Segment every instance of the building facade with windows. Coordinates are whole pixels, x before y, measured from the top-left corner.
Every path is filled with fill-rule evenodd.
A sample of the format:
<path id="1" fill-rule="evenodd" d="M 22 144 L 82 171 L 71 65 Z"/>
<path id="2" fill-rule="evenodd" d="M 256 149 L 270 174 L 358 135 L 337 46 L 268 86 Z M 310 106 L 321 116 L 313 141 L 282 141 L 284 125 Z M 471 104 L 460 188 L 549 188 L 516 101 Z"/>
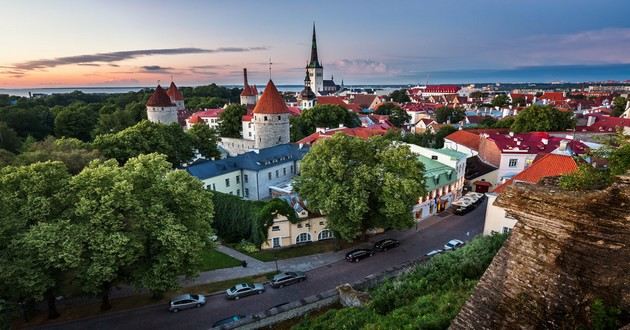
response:
<path id="1" fill-rule="evenodd" d="M 185 170 L 202 181 L 206 189 L 238 196 L 250 200 L 263 200 L 271 197 L 270 187 L 290 181 L 294 176 L 298 174 L 300 161 L 307 152 L 310 147 L 293 144 L 283 144 L 267 148 L 244 153 L 234 157 L 211 161 L 204 161 L 188 166 Z"/>

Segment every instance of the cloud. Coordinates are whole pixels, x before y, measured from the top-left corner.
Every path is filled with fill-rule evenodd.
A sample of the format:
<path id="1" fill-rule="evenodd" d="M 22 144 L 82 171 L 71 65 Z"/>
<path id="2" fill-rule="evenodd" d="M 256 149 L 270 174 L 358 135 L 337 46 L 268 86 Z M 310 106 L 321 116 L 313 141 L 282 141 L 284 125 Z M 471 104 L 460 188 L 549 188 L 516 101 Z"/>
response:
<path id="1" fill-rule="evenodd" d="M 94 63 L 79 63 L 76 65 L 83 66 L 98 67 L 100 66 L 100 64 Z"/>
<path id="2" fill-rule="evenodd" d="M 174 69 L 170 67 L 164 67 L 157 65 L 149 65 L 147 66 L 141 66 L 141 69 L 146 72 L 158 72 L 160 73 L 169 72 Z"/>
<path id="3" fill-rule="evenodd" d="M 262 50 L 267 49 L 264 47 L 223 47 L 214 49 L 190 48 L 147 49 L 142 50 L 122 51 L 82 55 L 61 57 L 50 59 L 43 59 L 18 63 L 10 67 L 17 70 L 26 71 L 51 68 L 63 65 L 73 65 L 71 64 L 85 65 L 103 63 L 107 63 L 111 66 L 113 62 L 117 62 L 146 56 L 163 55 L 201 54 L 206 53 L 216 53 L 245 52 Z"/>
<path id="4" fill-rule="evenodd" d="M 381 75 L 388 74 L 394 74 L 397 72 L 391 69 L 384 62 L 376 61 L 368 59 L 342 59 L 334 62 L 330 64 L 330 65 L 334 71 L 338 71 L 341 73 L 352 75 L 372 75 L 377 74 Z"/>

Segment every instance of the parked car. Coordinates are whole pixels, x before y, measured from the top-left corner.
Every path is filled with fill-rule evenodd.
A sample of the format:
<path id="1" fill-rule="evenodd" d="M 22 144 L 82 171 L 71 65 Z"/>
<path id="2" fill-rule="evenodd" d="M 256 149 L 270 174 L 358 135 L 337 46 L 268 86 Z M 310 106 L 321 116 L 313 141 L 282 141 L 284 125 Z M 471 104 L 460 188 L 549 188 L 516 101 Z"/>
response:
<path id="1" fill-rule="evenodd" d="M 243 315 L 233 315 L 233 316 L 217 321 L 212 325 L 212 328 L 218 327 L 232 323 L 240 320 L 246 317 Z"/>
<path id="2" fill-rule="evenodd" d="M 453 214 L 458 215 L 464 215 L 470 212 L 475 209 L 475 206 L 473 205 L 469 205 L 467 206 L 456 206 L 454 210 L 453 209 Z"/>
<path id="3" fill-rule="evenodd" d="M 457 248 L 461 247 L 465 244 L 463 241 L 456 239 L 452 239 L 454 240 L 451 240 L 444 245 L 444 251 L 448 251 L 453 250 Z"/>
<path id="4" fill-rule="evenodd" d="M 226 290 L 226 298 L 231 299 L 240 299 L 240 298 L 256 294 L 262 294 L 265 290 L 263 284 L 257 283 L 252 284 L 250 283 L 241 283 L 243 284 L 238 284 L 229 289 Z"/>
<path id="5" fill-rule="evenodd" d="M 430 257 L 431 257 L 435 255 L 437 255 L 445 251 L 441 249 L 436 249 L 431 251 L 424 255 Z"/>
<path id="6" fill-rule="evenodd" d="M 353 262 L 357 262 L 363 259 L 374 255 L 374 251 L 369 249 L 356 249 L 347 253 L 345 259 L 348 261 Z"/>
<path id="7" fill-rule="evenodd" d="M 306 280 L 306 275 L 301 272 L 284 272 L 274 276 L 271 282 L 271 286 L 275 288 L 279 288 Z"/>
<path id="8" fill-rule="evenodd" d="M 169 311 L 175 313 L 185 309 L 194 308 L 198 308 L 205 305 L 206 301 L 205 296 L 201 294 L 185 294 L 176 297 L 169 301 Z"/>
<path id="9" fill-rule="evenodd" d="M 380 251 L 386 251 L 393 248 L 397 247 L 401 244 L 398 240 L 389 238 L 388 239 L 384 239 L 379 241 L 374 244 L 374 249 Z"/>

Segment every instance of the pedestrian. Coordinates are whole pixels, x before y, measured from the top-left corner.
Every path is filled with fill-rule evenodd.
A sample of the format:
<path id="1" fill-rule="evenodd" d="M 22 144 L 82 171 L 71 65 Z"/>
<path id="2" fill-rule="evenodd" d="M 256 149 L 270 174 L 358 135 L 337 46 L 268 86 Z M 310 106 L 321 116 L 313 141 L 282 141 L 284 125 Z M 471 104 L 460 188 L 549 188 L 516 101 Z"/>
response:
<path id="1" fill-rule="evenodd" d="M 247 262 L 244 260 L 242 260 L 241 263 L 242 267 L 245 268 L 247 267 Z"/>
<path id="2" fill-rule="evenodd" d="M 470 232 L 468 230 L 466 234 L 468 238 L 470 236 Z"/>

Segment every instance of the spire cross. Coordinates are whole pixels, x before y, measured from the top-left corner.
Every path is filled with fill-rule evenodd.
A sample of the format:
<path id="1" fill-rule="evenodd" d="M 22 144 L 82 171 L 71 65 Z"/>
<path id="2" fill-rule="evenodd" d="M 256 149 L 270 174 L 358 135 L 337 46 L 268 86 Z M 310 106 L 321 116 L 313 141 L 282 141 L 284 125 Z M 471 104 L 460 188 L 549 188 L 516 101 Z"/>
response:
<path id="1" fill-rule="evenodd" d="M 269 64 L 268 62 L 269 68 L 269 78 L 271 81 L 272 71 L 272 65 L 271 56 L 269 59 Z"/>

